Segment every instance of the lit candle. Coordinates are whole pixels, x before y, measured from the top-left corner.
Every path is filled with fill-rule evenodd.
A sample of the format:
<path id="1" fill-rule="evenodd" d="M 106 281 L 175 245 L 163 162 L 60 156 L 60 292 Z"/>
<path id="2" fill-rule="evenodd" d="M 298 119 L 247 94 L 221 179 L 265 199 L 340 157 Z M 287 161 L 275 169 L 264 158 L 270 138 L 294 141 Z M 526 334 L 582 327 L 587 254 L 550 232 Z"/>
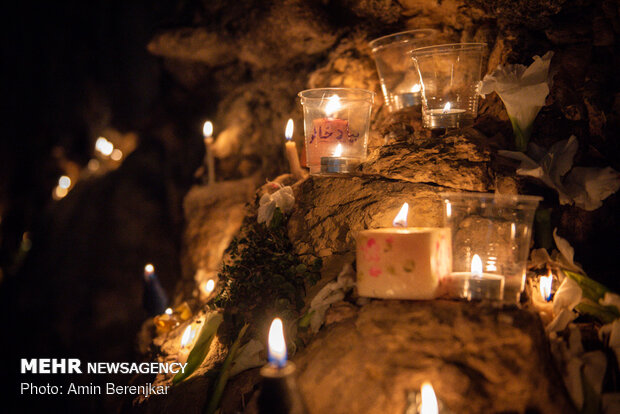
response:
<path id="1" fill-rule="evenodd" d="M 149 263 L 144 267 L 144 278 L 143 303 L 144 307 L 151 316 L 158 315 L 168 311 L 166 309 L 168 302 L 167 296 L 158 279 L 153 265 Z"/>
<path id="2" fill-rule="evenodd" d="M 394 219 L 392 228 L 371 229 L 360 232 L 356 240 L 357 268 L 357 288 L 360 296 L 394 299 L 432 299 L 438 296 L 440 279 L 448 275 L 451 270 L 451 234 L 449 228 L 437 228 L 407 227 L 408 204 L 404 203 L 401 209 Z"/>
<path id="3" fill-rule="evenodd" d="M 212 147 L 213 145 L 213 140 L 212 136 L 213 130 L 213 125 L 210 121 L 206 121 L 203 126 L 203 133 L 206 150 L 206 160 L 208 176 L 208 184 L 210 185 L 215 182 L 215 169 L 213 151 Z"/>
<path id="4" fill-rule="evenodd" d="M 553 276 L 550 270 L 549 271 L 548 276 L 544 276 L 540 277 L 539 286 L 539 290 L 542 298 L 545 302 L 549 302 L 549 301 L 551 297 L 551 292 Z"/>
<path id="5" fill-rule="evenodd" d="M 179 360 L 181 363 L 186 362 L 195 336 L 196 332 L 193 328 L 192 324 L 190 323 L 183 332 L 180 343 Z"/>
<path id="6" fill-rule="evenodd" d="M 211 294 L 215 288 L 215 281 L 212 279 L 208 279 L 202 286 L 202 292 L 207 296 L 211 295 Z"/>
<path id="7" fill-rule="evenodd" d="M 420 414 L 438 414 L 438 402 L 433 388 L 431 384 L 425 381 L 421 388 L 421 395 Z"/>
<path id="8" fill-rule="evenodd" d="M 463 109 L 452 108 L 451 102 L 447 102 L 443 108 L 435 109 L 428 109 L 424 111 L 424 120 L 426 128 L 437 129 L 455 128 L 459 127 L 463 117 L 466 111 Z"/>
<path id="9" fill-rule="evenodd" d="M 295 377 L 295 373 L 296 369 L 293 363 L 287 361 L 287 356 L 286 343 L 284 338 L 283 325 L 281 319 L 275 318 L 272 322 L 269 332 L 268 343 L 268 355 L 269 363 L 261 368 L 260 372 L 262 379 L 262 385 L 258 400 L 259 414 L 305 414 L 307 411 L 304 404 L 296 384 Z"/>
<path id="10" fill-rule="evenodd" d="M 471 261 L 471 272 L 452 272 L 444 281 L 446 292 L 450 297 L 459 298 L 470 300 L 479 300 L 483 299 L 492 300 L 502 300 L 504 291 L 505 276 L 487 273 L 483 273 L 482 268 L 482 260 L 478 254 L 474 254 Z"/>
<path id="11" fill-rule="evenodd" d="M 285 149 L 288 160 L 291 173 L 296 180 L 304 178 L 305 174 L 300 165 L 297 149 L 296 143 L 292 140 L 294 128 L 294 124 L 292 119 L 289 119 L 286 126 L 285 133 L 286 142 L 285 143 Z"/>

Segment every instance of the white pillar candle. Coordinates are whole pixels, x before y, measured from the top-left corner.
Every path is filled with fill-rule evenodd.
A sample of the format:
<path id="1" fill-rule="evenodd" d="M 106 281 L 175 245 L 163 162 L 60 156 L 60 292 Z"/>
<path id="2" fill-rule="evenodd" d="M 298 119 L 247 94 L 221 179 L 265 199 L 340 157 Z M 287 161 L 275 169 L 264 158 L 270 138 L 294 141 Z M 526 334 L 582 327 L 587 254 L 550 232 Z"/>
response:
<path id="1" fill-rule="evenodd" d="M 373 229 L 360 232 L 357 238 L 357 288 L 360 296 L 390 299 L 434 299 L 439 293 L 439 283 L 441 278 L 449 274 L 451 270 L 451 233 L 449 228 L 425 228 L 407 227 L 406 219 L 408 207 L 406 202 L 395 219 L 393 228 Z"/>
<path id="2" fill-rule="evenodd" d="M 289 119 L 286 126 L 285 133 L 286 142 L 285 143 L 285 149 L 289 164 L 291 173 L 294 178 L 298 180 L 304 178 L 305 174 L 300 165 L 298 152 L 297 151 L 296 143 L 292 140 L 294 127 L 293 120 Z"/>

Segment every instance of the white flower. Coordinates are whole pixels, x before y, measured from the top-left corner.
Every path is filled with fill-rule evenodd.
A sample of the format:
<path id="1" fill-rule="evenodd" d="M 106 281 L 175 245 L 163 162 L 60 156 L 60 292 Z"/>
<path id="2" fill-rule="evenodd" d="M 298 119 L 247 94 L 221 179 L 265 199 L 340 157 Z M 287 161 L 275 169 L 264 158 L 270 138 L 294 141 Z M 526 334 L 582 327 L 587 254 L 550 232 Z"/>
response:
<path id="1" fill-rule="evenodd" d="M 573 167 L 573 160 L 579 146 L 577 139 L 574 135 L 567 140 L 556 142 L 547 152 L 534 144 L 529 145 L 532 158 L 521 152 L 499 150 L 498 154 L 521 162 L 516 174 L 537 178 L 550 188 L 554 189 L 558 192 L 560 204 L 573 204 L 587 211 L 592 211 L 602 206 L 602 201 L 620 188 L 620 174 L 609 167 L 603 169 L 593 168 Z"/>
<path id="2" fill-rule="evenodd" d="M 549 51 L 542 58 L 538 56 L 533 57 L 534 61 L 529 67 L 519 64 L 499 66 L 494 72 L 484 77 L 479 94 L 484 95 L 495 91 L 503 101 L 512 123 L 516 138 L 517 149 L 525 152 L 531 131 L 532 125 L 538 113 L 544 104 L 550 89 L 548 76 L 549 68 L 553 52 Z"/>
<path id="3" fill-rule="evenodd" d="M 257 220 L 260 223 L 270 223 L 276 208 L 277 207 L 281 209 L 283 213 L 287 213 L 291 211 L 294 205 L 295 200 L 292 188 L 289 185 L 281 188 L 272 194 L 264 194 L 259 201 L 258 215 Z"/>
<path id="4" fill-rule="evenodd" d="M 324 322 L 326 313 L 329 308 L 332 304 L 343 300 L 347 292 L 354 287 L 353 270 L 351 266 L 348 262 L 343 268 L 336 281 L 331 282 L 324 286 L 311 301 L 309 312 L 312 312 L 310 320 L 310 324 L 312 332 L 317 333 Z"/>

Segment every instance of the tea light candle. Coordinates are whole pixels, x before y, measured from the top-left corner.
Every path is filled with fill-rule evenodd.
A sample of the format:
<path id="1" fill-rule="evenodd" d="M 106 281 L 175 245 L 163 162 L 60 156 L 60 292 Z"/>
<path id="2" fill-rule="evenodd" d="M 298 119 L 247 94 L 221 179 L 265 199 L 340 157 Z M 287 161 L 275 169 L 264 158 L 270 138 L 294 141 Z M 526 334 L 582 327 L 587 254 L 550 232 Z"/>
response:
<path id="1" fill-rule="evenodd" d="M 451 272 L 451 234 L 449 228 L 423 228 L 407 227 L 408 204 L 404 203 L 400 211 L 393 222 L 393 228 L 373 229 L 360 232 L 357 238 L 357 288 L 360 296 L 395 299 L 432 299 L 437 297 L 440 279 Z"/>
<path id="2" fill-rule="evenodd" d="M 443 109 L 426 109 L 424 112 L 424 121 L 427 128 L 434 129 L 441 129 L 458 128 L 466 111 L 462 109 L 451 109 L 451 102 L 447 102 Z"/>
<path id="3" fill-rule="evenodd" d="M 286 344 L 283 331 L 283 325 L 281 319 L 275 318 L 272 322 L 269 333 L 268 344 L 268 355 L 269 363 L 260 369 L 260 373 L 262 380 L 261 390 L 258 399 L 258 411 L 262 414 L 304 414 L 307 412 L 299 391 L 297 387 L 295 378 L 296 366 L 291 362 L 287 361 L 287 353 Z"/>
<path id="4" fill-rule="evenodd" d="M 208 184 L 210 185 L 214 183 L 215 181 L 214 159 L 212 145 L 213 147 L 213 140 L 212 136 L 213 130 L 213 125 L 210 121 L 206 121 L 203 126 L 203 133 L 206 150 L 206 160 L 208 175 Z"/>
<path id="5" fill-rule="evenodd" d="M 301 168 L 297 151 L 296 143 L 292 140 L 294 128 L 294 124 L 292 119 L 289 119 L 286 126 L 285 133 L 286 142 L 285 143 L 285 149 L 288 160 L 291 173 L 296 180 L 300 180 L 305 176 L 305 172 Z"/>
<path id="6" fill-rule="evenodd" d="M 482 273 L 482 261 L 478 254 L 474 254 L 471 263 L 471 272 L 453 272 L 444 281 L 446 293 L 450 297 L 471 300 L 503 300 L 505 276 L 486 273 Z"/>
<path id="7" fill-rule="evenodd" d="M 358 159 L 343 157 L 342 154 L 343 153 L 342 144 L 338 143 L 331 157 L 321 157 L 321 173 L 345 173 L 350 172 L 357 167 L 360 163 Z"/>

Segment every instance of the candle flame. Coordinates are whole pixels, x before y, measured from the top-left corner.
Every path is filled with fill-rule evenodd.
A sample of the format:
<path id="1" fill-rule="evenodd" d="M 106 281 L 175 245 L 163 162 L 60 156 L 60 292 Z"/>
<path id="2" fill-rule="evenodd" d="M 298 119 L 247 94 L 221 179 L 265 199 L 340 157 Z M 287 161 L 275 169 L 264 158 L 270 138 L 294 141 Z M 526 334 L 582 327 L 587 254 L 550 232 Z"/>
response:
<path id="1" fill-rule="evenodd" d="M 436 396 L 433 388 L 431 384 L 425 381 L 421 388 L 421 397 L 420 414 L 438 414 L 438 404 Z"/>
<path id="2" fill-rule="evenodd" d="M 343 151 L 341 143 L 337 144 L 336 148 L 333 153 L 333 157 L 341 157 Z"/>
<path id="3" fill-rule="evenodd" d="M 445 204 L 446 210 L 446 217 L 449 218 L 451 217 L 452 213 L 451 203 L 450 202 L 446 200 Z"/>
<path id="4" fill-rule="evenodd" d="M 170 315 L 172 315 L 173 312 L 172 308 L 168 308 L 165 310 L 165 314 Z"/>
<path id="5" fill-rule="evenodd" d="M 205 283 L 204 288 L 205 293 L 209 294 L 214 291 L 215 285 L 215 281 L 212 279 L 210 279 Z"/>
<path id="6" fill-rule="evenodd" d="M 148 273 L 153 273 L 154 271 L 154 267 L 151 263 L 147 263 L 149 264 L 146 264 L 144 270 Z"/>
<path id="7" fill-rule="evenodd" d="M 396 216 L 393 221 L 393 226 L 396 227 L 407 227 L 407 218 L 409 206 L 408 203 L 405 202 L 402 206 L 399 212 Z"/>
<path id="8" fill-rule="evenodd" d="M 112 153 L 114 149 L 114 145 L 108 140 L 104 137 L 98 137 L 95 143 L 95 150 L 99 152 L 103 155 L 106 156 L 110 156 Z"/>
<path id="9" fill-rule="evenodd" d="M 420 84 L 416 84 L 412 87 L 411 91 L 414 93 L 420 92 L 421 88 L 421 85 Z"/>
<path id="10" fill-rule="evenodd" d="M 209 138 L 212 136 L 213 130 L 213 125 L 211 121 L 206 121 L 203 125 L 203 135 L 205 138 Z"/>
<path id="11" fill-rule="evenodd" d="M 471 272 L 473 276 L 480 277 L 482 276 L 482 261 L 479 255 L 475 254 L 474 255 L 471 262 Z"/>
<path id="12" fill-rule="evenodd" d="M 445 113 L 451 109 L 451 103 L 449 102 L 444 106 L 443 111 Z"/>
<path id="13" fill-rule="evenodd" d="M 70 177 L 64 175 L 60 177 L 58 182 L 58 186 L 63 189 L 68 189 L 71 185 L 71 181 Z"/>
<path id="14" fill-rule="evenodd" d="M 550 298 L 551 294 L 551 291 L 553 276 L 550 270 L 547 276 L 542 276 L 540 279 L 539 283 L 539 287 L 540 293 L 543 299 L 548 302 Z"/>
<path id="15" fill-rule="evenodd" d="M 285 137 L 287 141 L 290 141 L 292 139 L 293 135 L 294 128 L 294 124 L 292 119 L 289 119 L 286 126 L 285 131 Z"/>
<path id="16" fill-rule="evenodd" d="M 324 110 L 327 117 L 330 117 L 342 108 L 342 107 L 339 96 L 338 95 L 334 95 L 330 97 L 329 98 Z"/>
<path id="17" fill-rule="evenodd" d="M 272 323 L 269 331 L 268 346 L 268 357 L 270 362 L 280 367 L 284 366 L 286 362 L 287 354 L 286 344 L 284 339 L 283 326 L 282 322 L 280 318 L 275 318 Z"/>
<path id="18" fill-rule="evenodd" d="M 183 334 L 181 340 L 181 348 L 185 348 L 193 338 L 193 330 L 191 325 L 192 324 L 188 325 Z"/>

